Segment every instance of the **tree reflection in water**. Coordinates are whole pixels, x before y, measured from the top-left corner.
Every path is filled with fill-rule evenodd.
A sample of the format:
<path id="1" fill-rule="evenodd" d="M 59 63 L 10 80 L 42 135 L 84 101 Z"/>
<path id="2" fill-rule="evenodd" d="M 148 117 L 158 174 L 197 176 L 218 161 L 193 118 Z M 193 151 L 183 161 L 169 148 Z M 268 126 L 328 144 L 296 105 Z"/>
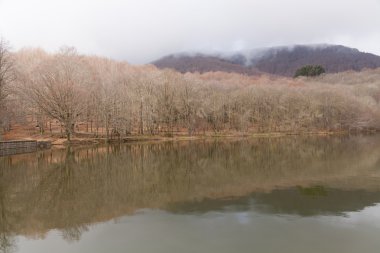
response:
<path id="1" fill-rule="evenodd" d="M 216 208 L 222 209 L 228 205 L 238 209 L 251 208 L 267 213 L 287 213 L 297 215 L 317 215 L 329 210 L 337 215 L 352 208 L 359 210 L 378 201 L 380 189 L 379 178 L 380 137 L 376 136 L 358 137 L 292 137 L 280 138 L 188 141 L 128 144 L 83 148 L 71 148 L 0 158 L 0 209 L 1 213 L 0 222 L 1 248 L 2 252 L 11 252 L 15 245 L 14 236 L 19 235 L 43 238 L 49 230 L 56 229 L 60 230 L 64 239 L 70 242 L 80 240 L 82 233 L 90 229 L 91 224 L 131 214 L 142 208 L 160 209 L 177 213 L 187 213 L 195 211 L 207 212 Z M 358 193 L 358 199 L 367 196 L 362 202 L 346 197 L 354 192 Z M 349 204 L 342 204 L 344 200 Z"/>

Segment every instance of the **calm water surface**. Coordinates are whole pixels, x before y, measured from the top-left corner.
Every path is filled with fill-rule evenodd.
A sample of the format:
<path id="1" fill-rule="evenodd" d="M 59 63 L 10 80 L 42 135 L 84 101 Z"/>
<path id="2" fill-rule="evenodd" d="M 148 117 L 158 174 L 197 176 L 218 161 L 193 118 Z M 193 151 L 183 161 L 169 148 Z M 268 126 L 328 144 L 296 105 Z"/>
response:
<path id="1" fill-rule="evenodd" d="M 355 253 L 379 252 L 380 246 L 380 136 L 368 136 L 340 137 L 294 137 L 263 139 L 241 139 L 127 144 L 105 147 L 75 148 L 4 157 L 0 157 L 0 252 L 56 253 L 79 252 L 89 253 L 120 252 L 175 252 L 259 252 L 304 253 L 308 252 Z"/>

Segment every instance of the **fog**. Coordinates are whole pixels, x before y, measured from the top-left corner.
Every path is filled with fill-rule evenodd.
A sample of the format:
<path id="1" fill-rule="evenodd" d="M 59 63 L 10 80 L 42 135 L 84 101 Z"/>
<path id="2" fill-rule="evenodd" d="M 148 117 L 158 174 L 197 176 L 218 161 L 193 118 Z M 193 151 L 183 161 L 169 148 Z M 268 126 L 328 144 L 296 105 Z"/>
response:
<path id="1" fill-rule="evenodd" d="M 363 51 L 380 54 L 380 0 L 334 1 L 323 0 L 317 1 L 287 0 L 280 1 L 270 0 L 191 0 L 117 0 L 107 1 L 73 0 L 60 1 L 46 0 L 0 0 L 0 35 L 10 41 L 14 50 L 26 47 L 41 47 L 49 51 L 55 51 L 62 45 L 75 46 L 80 53 L 100 55 L 137 64 L 147 63 L 167 54 L 182 52 L 232 52 L 274 46 L 317 43 L 339 44 L 357 48 Z"/>

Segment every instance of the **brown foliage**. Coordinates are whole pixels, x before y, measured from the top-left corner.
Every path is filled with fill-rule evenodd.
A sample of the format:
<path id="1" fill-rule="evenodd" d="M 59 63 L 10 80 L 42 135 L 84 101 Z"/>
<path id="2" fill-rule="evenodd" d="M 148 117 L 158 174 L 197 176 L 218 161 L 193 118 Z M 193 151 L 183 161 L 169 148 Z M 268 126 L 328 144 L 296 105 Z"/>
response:
<path id="1" fill-rule="evenodd" d="M 266 132 L 293 132 L 366 130 L 379 128 L 379 109 L 380 95 L 379 70 L 327 75 L 313 79 L 304 78 L 294 79 L 264 75 L 260 76 L 250 76 L 224 72 L 196 73 L 183 74 L 170 70 L 160 70 L 151 65 L 143 66 L 132 66 L 124 62 L 119 62 L 94 56 L 90 57 L 78 55 L 71 49 L 54 54 L 48 54 L 40 50 L 27 49 L 15 54 L 18 82 L 14 84 L 15 92 L 13 96 L 24 104 L 19 110 L 37 122 L 38 126 L 43 126 L 54 120 L 60 125 L 68 137 L 76 132 L 93 136 L 103 136 L 109 138 L 118 138 L 132 134 L 159 134 L 172 135 L 176 133 L 199 134 L 212 131 L 216 133 L 236 131 L 241 133 Z"/>

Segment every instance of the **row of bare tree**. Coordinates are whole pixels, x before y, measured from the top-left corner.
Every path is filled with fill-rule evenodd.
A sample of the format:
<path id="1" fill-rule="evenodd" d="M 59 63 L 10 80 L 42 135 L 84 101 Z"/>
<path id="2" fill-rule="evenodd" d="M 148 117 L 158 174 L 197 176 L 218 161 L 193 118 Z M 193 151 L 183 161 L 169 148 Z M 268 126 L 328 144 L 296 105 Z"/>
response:
<path id="1" fill-rule="evenodd" d="M 9 93 L 9 84 L 14 80 L 13 69 L 12 71 L 13 63 L 9 49 L 9 45 L 4 39 L 0 38 L 0 129 L 7 129 L 9 128 L 10 120 L 10 116 L 6 108 L 7 104 L 6 104 Z M 0 142 L 2 138 L 1 135 L 1 130 L 0 131 Z"/>
<path id="2" fill-rule="evenodd" d="M 380 84 L 376 78 L 371 82 L 343 84 L 336 84 L 324 81 L 329 79 L 301 79 L 295 80 L 266 77 L 248 77 L 243 75 L 220 73 L 192 74 L 182 74 L 169 70 L 159 70 L 152 66 L 132 66 L 126 63 L 98 57 L 79 55 L 74 48 L 63 47 L 58 53 L 51 54 L 39 49 L 24 49 L 11 54 L 5 42 L 0 43 L 0 121 L 5 131 L 13 122 L 32 115 L 41 131 L 44 132 L 48 122 L 58 124 L 69 140 L 74 133 L 87 134 L 109 138 L 121 137 L 132 134 L 149 135 L 163 134 L 171 135 L 175 132 L 186 133 L 190 135 L 208 132 L 288 132 L 331 130 L 377 129 L 379 125 L 380 99 Z"/>

